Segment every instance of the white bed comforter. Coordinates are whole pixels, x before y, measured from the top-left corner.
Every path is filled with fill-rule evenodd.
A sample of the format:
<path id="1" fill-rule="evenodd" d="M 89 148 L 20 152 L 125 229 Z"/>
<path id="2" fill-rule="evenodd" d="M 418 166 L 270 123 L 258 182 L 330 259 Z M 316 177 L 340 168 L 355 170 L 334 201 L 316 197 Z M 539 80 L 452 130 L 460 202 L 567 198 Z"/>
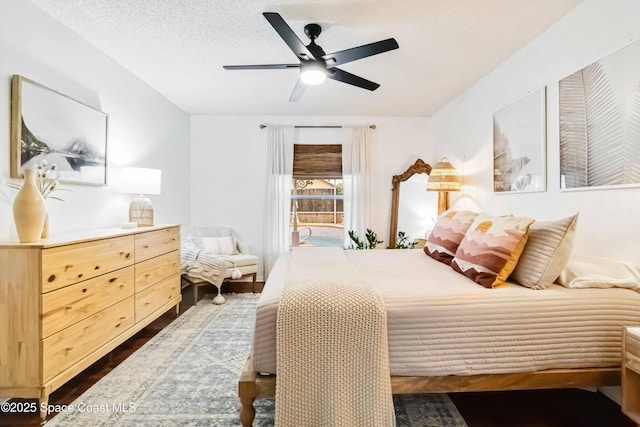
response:
<path id="1" fill-rule="evenodd" d="M 454 271 L 448 266 L 433 260 L 419 250 L 345 251 L 349 260 L 359 269 L 365 280 L 377 290 L 383 298 L 387 309 L 390 369 L 391 375 L 424 376 L 527 372 L 545 369 L 620 366 L 622 326 L 640 325 L 640 294 L 626 289 L 567 289 L 556 284 L 545 290 L 533 290 L 510 283 L 495 289 L 485 289 Z M 290 254 L 285 254 L 279 259 L 270 275 L 258 305 L 253 350 L 253 362 L 255 370 L 262 373 L 276 373 L 276 318 L 278 303 L 290 261 Z"/>

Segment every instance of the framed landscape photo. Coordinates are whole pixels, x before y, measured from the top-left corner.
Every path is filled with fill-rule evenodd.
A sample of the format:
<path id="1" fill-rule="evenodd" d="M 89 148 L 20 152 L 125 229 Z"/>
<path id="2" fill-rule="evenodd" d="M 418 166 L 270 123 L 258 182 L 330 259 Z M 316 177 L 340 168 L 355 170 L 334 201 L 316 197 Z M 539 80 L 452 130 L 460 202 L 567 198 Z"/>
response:
<path id="1" fill-rule="evenodd" d="M 545 87 L 498 111 L 493 116 L 494 189 L 494 193 L 534 192 L 546 190 L 546 106 Z"/>
<path id="2" fill-rule="evenodd" d="M 35 166 L 43 161 L 50 165 L 55 164 L 57 169 L 56 177 L 60 182 L 95 185 L 106 185 L 106 160 L 108 116 L 104 113 L 45 86 L 15 74 L 12 78 L 11 107 L 11 163 L 10 174 L 12 178 L 23 178 L 23 168 Z"/>
<path id="3" fill-rule="evenodd" d="M 559 85 L 560 157 L 560 188 L 565 191 L 590 189 L 640 186 L 640 42 L 636 42 L 587 66 L 560 80 Z"/>

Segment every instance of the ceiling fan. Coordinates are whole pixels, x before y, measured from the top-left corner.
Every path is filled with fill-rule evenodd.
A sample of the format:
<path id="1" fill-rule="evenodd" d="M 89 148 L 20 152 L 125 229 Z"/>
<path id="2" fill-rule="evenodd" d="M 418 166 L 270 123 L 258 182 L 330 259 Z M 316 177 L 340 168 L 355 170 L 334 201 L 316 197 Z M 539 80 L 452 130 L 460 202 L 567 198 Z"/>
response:
<path id="1" fill-rule="evenodd" d="M 224 69 L 231 70 L 289 69 L 296 68 L 300 69 L 300 74 L 289 100 L 291 103 L 300 99 L 307 85 L 320 84 L 327 78 L 349 84 L 372 91 L 376 90 L 381 85 L 337 68 L 337 66 L 360 59 L 393 50 L 399 47 L 398 43 L 392 38 L 332 53 L 326 54 L 322 48 L 314 42 L 321 32 L 321 26 L 314 23 L 309 24 L 304 27 L 305 34 L 310 38 L 311 42 L 305 46 L 279 14 L 272 12 L 266 12 L 262 14 L 298 58 L 300 62 L 296 64 L 233 65 L 223 66 Z"/>

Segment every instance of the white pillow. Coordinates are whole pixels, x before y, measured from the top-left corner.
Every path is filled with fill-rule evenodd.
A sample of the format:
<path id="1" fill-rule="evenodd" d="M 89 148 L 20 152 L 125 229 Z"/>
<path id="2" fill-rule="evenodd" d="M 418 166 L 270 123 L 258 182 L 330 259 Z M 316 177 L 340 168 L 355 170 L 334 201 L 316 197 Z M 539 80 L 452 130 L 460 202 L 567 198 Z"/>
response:
<path id="1" fill-rule="evenodd" d="M 528 240 L 515 268 L 510 277 L 514 281 L 526 287 L 534 289 L 544 289 L 556 280 L 568 261 L 572 250 L 578 214 L 573 216 L 554 221 L 537 221 L 530 226 Z"/>
<path id="2" fill-rule="evenodd" d="M 202 249 L 208 252 L 219 255 L 234 255 L 238 253 L 236 248 L 235 239 L 231 236 L 226 236 L 222 237 L 200 237 Z"/>
<path id="3" fill-rule="evenodd" d="M 631 289 L 636 291 L 640 291 L 640 272 L 630 263 L 603 258 L 596 257 L 572 256 L 558 278 L 557 283 L 568 288 L 603 288 L 618 287 Z"/>

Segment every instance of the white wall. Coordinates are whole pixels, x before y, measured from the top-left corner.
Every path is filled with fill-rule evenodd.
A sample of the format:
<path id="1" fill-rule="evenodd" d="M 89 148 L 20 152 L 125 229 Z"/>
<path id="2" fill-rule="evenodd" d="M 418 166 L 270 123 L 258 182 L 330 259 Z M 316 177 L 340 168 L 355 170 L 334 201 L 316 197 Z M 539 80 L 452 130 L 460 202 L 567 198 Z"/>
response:
<path id="1" fill-rule="evenodd" d="M 189 116 L 101 52 L 28 1 L 20 0 L 1 0 L 0 5 L 0 100 L 0 166 L 0 238 L 16 237 L 12 213 L 12 205 L 16 192 L 5 185 L 9 177 L 10 93 L 10 75 L 18 74 L 56 90 L 109 114 L 108 145 L 107 156 L 110 176 L 116 179 L 122 166 L 148 167 L 162 169 L 162 195 L 150 196 L 155 207 L 156 223 L 188 223 L 190 216 L 190 176 L 188 172 L 190 157 L 190 125 Z M 71 192 L 59 193 L 65 202 L 47 200 L 51 232 L 86 229 L 95 227 L 114 226 L 128 220 L 128 206 L 133 195 L 119 193 L 114 185 L 104 187 L 65 185 Z"/>
<path id="2" fill-rule="evenodd" d="M 437 145 L 439 155 L 448 155 L 454 165 L 465 172 L 463 192 L 458 196 L 455 206 L 492 212 L 497 214 L 512 213 L 532 216 L 539 219 L 553 219 L 580 212 L 574 253 L 596 255 L 628 260 L 640 266 L 640 248 L 637 242 L 640 235 L 640 188 L 561 192 L 559 188 L 559 146 L 558 83 L 560 79 L 640 38 L 640 3 L 636 0 L 586 0 L 545 32 L 456 99 L 437 112 L 428 121 L 428 141 Z M 493 194 L 492 116 L 495 112 L 545 85 L 547 86 L 547 192 L 519 194 Z"/>
<path id="3" fill-rule="evenodd" d="M 362 125 L 375 124 L 377 128 L 372 131 L 373 145 L 372 165 L 373 207 L 370 227 L 388 244 L 392 176 L 401 173 L 419 157 L 428 163 L 438 161 L 432 154 L 432 148 L 424 137 L 426 133 L 426 119 L 417 117 L 323 117 L 227 116 L 192 116 L 191 137 L 192 186 L 191 223 L 195 226 L 211 225 L 228 226 L 234 229 L 241 240 L 249 241 L 255 253 L 261 256 L 263 251 L 263 220 L 265 207 L 264 188 L 264 178 L 266 174 L 266 148 L 267 130 L 259 128 L 259 124 L 340 125 Z M 339 143 L 339 132 L 333 129 L 296 129 L 296 142 L 305 143 L 322 139 L 327 143 Z"/>

